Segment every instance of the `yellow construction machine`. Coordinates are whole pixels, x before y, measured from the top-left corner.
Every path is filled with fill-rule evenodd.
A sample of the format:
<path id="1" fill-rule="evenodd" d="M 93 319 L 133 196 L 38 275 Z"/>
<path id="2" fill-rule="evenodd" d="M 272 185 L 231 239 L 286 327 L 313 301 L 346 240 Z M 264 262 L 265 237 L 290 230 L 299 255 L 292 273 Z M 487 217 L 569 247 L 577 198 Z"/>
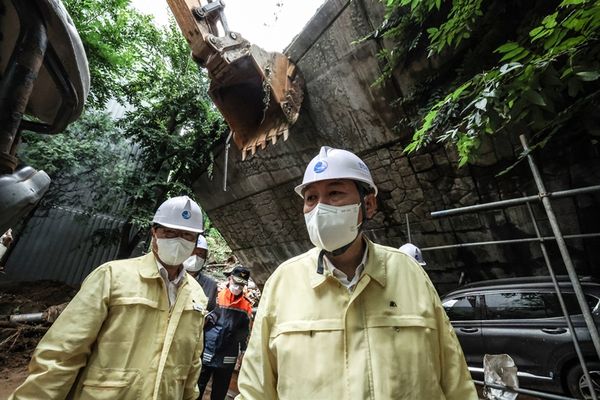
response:
<path id="1" fill-rule="evenodd" d="M 297 67 L 282 53 L 268 52 L 250 43 L 238 33 L 230 31 L 224 13 L 224 2 L 220 0 L 167 0 L 169 5 L 182 32 L 190 45 L 193 57 L 198 64 L 206 69 L 211 80 L 209 94 L 231 129 L 233 140 L 242 153 L 242 160 L 249 154 L 254 154 L 257 148 L 263 148 L 270 142 L 274 144 L 280 138 L 287 139 L 290 126 L 297 120 L 303 96 L 303 79 Z"/>

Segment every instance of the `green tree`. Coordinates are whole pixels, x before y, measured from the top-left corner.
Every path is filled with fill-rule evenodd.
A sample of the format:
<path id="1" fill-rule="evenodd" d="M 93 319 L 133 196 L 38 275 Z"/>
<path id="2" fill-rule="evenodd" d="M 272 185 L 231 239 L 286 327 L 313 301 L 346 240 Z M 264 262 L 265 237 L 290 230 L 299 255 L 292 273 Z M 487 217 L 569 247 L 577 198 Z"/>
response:
<path id="1" fill-rule="evenodd" d="M 413 152 L 434 141 L 447 143 L 456 147 L 462 165 L 475 157 L 481 140 L 485 135 L 518 132 L 528 133 L 534 137 L 534 147 L 543 145 L 568 124 L 597 112 L 595 104 L 599 93 L 600 64 L 599 60 L 600 2 L 588 0 L 539 1 L 523 2 L 514 1 L 497 2 L 481 0 L 386 0 L 386 21 L 374 35 L 391 40 L 395 45 L 379 54 L 385 64 L 385 70 L 379 82 L 385 81 L 404 61 L 425 50 L 429 58 L 449 59 L 456 65 L 454 75 L 420 113 L 411 142 L 405 151 Z"/>
<path id="2" fill-rule="evenodd" d="M 225 133 L 225 124 L 207 94 L 208 80 L 205 73 L 199 70 L 191 57 L 189 48 L 173 21 L 170 26 L 162 30 L 159 41 L 149 46 L 140 73 L 124 87 L 128 99 L 134 108 L 123 120 L 122 126 L 127 137 L 141 146 L 142 152 L 140 160 L 143 166 L 126 184 L 127 192 L 131 194 L 126 208 L 129 212 L 128 221 L 133 229 L 147 226 L 149 218 L 156 208 L 168 195 L 191 194 L 193 182 L 198 175 L 209 168 L 212 162 L 212 146 Z"/>
<path id="3" fill-rule="evenodd" d="M 127 164 L 127 156 L 132 146 L 126 139 L 122 131 L 106 113 L 92 110 L 87 110 L 80 119 L 72 124 L 61 134 L 43 136 L 25 131 L 23 137 L 25 144 L 21 150 L 21 159 L 27 164 L 46 171 L 52 179 L 52 183 L 42 202 L 42 206 L 57 204 L 91 204 L 94 210 L 109 211 L 115 200 L 122 196 L 122 188 L 127 177 L 133 173 L 132 166 Z"/>
<path id="4" fill-rule="evenodd" d="M 84 207 L 91 212 L 116 212 L 115 204 L 126 203 L 118 208 L 120 216 L 125 222 L 119 232 L 104 232 L 106 238 L 119 241 L 119 257 L 127 257 L 147 234 L 150 220 L 157 206 L 169 195 L 192 194 L 191 185 L 197 175 L 211 166 L 213 143 L 224 135 L 225 125 L 207 95 L 208 80 L 205 73 L 199 70 L 191 58 L 188 46 L 174 22 L 164 28 L 157 28 L 149 19 L 130 8 L 128 0 L 67 0 L 66 5 L 81 35 L 88 57 L 92 79 L 91 96 L 89 105 L 82 118 L 62 134 L 51 137 L 29 134 L 24 137 L 26 144 L 21 151 L 21 157 L 36 168 L 45 169 L 54 179 L 45 205 L 58 203 Z M 110 98 L 126 103 L 132 110 L 118 122 L 111 121 L 106 115 L 95 110 L 102 109 Z M 139 148 L 139 154 L 128 161 L 127 152 Z"/>
<path id="5" fill-rule="evenodd" d="M 64 4 L 73 20 L 84 45 L 90 68 L 91 82 L 91 91 L 86 103 L 90 106 L 102 109 L 110 99 L 120 99 L 124 98 L 123 83 L 133 78 L 137 72 L 133 67 L 141 61 L 146 51 L 146 43 L 156 41 L 160 33 L 152 23 L 150 16 L 143 15 L 130 6 L 130 0 L 63 0 Z"/>

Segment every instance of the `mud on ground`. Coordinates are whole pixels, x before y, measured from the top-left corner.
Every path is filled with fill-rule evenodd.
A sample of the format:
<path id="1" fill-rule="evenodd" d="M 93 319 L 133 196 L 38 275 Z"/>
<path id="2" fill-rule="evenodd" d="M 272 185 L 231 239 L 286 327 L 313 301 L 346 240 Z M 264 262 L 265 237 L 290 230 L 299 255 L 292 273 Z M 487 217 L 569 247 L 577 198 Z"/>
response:
<path id="1" fill-rule="evenodd" d="M 77 289 L 62 283 L 50 281 L 36 281 L 32 282 L 0 282 L 0 399 L 4 399 L 27 377 L 27 367 L 33 351 L 50 325 L 49 323 L 25 324 L 13 324 L 8 322 L 8 316 L 15 314 L 21 314 L 41 312 L 51 306 L 68 302 L 76 293 Z"/>

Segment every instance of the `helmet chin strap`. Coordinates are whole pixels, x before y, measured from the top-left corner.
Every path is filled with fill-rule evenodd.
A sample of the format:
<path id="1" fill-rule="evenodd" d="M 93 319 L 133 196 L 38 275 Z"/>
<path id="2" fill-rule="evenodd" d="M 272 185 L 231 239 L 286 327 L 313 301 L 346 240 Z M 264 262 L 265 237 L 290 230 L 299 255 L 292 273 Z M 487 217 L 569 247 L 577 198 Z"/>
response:
<path id="1" fill-rule="evenodd" d="M 362 224 L 361 224 L 356 238 L 349 243 L 337 249 L 330 252 L 326 250 L 322 249 L 319 254 L 318 258 L 317 269 L 317 274 L 323 274 L 324 272 L 323 257 L 326 255 L 333 256 L 337 256 L 342 254 L 346 252 L 356 240 L 359 237 L 362 230 Z"/>
<path id="2" fill-rule="evenodd" d="M 318 275 L 324 273 L 323 257 L 326 255 L 333 256 L 338 256 L 345 253 L 362 233 L 364 224 L 368 219 L 366 211 L 365 201 L 366 191 L 358 182 L 354 181 L 360 196 L 360 205 L 362 213 L 362 220 L 358 228 L 357 237 L 349 243 L 339 248 L 332 251 L 321 250 L 318 257 L 317 270 Z"/>

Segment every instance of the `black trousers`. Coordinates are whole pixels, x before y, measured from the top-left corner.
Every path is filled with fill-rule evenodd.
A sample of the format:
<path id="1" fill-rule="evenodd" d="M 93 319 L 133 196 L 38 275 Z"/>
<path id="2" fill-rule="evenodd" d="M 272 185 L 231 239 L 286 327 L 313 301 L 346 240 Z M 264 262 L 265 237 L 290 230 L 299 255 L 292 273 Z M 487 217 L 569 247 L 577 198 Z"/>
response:
<path id="1" fill-rule="evenodd" d="M 199 400 L 201 400 L 207 385 L 212 375 L 211 400 L 224 400 L 227 394 L 231 378 L 234 371 L 235 364 L 232 364 L 231 367 L 217 368 L 216 367 L 202 366 L 201 372 L 198 383 L 200 394 Z"/>

